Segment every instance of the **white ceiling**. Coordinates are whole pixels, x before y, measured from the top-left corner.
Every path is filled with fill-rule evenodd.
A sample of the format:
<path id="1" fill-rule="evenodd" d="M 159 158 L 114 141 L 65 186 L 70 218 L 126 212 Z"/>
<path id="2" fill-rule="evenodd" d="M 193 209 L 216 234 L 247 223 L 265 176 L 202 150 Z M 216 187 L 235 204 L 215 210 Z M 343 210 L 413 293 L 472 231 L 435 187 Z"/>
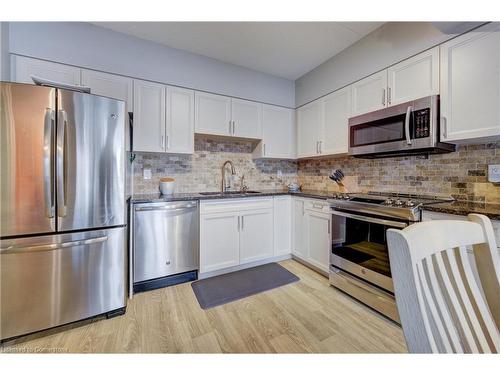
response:
<path id="1" fill-rule="evenodd" d="M 280 77 L 295 80 L 354 43 L 383 24 L 382 22 L 97 22 L 96 25 L 165 45 L 216 59 Z"/>

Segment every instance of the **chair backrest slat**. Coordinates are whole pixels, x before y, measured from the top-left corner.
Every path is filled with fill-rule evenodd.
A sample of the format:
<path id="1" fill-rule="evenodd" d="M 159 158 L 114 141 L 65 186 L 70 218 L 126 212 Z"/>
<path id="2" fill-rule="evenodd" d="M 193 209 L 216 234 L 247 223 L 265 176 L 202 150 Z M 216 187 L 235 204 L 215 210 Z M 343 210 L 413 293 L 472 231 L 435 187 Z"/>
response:
<path id="1" fill-rule="evenodd" d="M 479 320 L 476 315 L 462 278 L 462 273 L 459 268 L 456 257 L 456 254 L 462 250 L 466 252 L 465 247 L 461 247 L 453 249 L 446 249 L 447 256 L 457 289 L 459 296 L 464 307 L 469 321 L 476 336 L 482 351 L 486 353 L 490 351 L 486 338 L 482 330 Z M 472 336 L 473 333 L 467 325 L 467 331 L 470 342 L 474 344 L 471 349 L 478 352 L 478 348 Z M 467 276 L 465 277 L 470 291 L 472 288 L 471 283 Z M 474 295 L 476 306 L 478 301 Z M 463 263 L 460 264 L 463 271 Z M 466 276 L 467 274 L 464 270 Z"/>
<path id="2" fill-rule="evenodd" d="M 461 353 L 465 352 L 482 353 L 500 352 L 500 335 L 497 325 L 499 308 L 495 296 L 500 297 L 500 279 L 499 266 L 500 258 L 489 219 L 482 215 L 471 214 L 468 221 L 435 221 L 414 224 L 402 230 L 390 229 L 387 232 L 391 270 L 393 278 L 396 300 L 409 352 L 450 352 Z M 477 264 L 479 258 L 478 275 L 482 285 L 484 279 L 488 288 L 478 284 L 468 247 L 472 247 Z"/>
<path id="3" fill-rule="evenodd" d="M 439 315 L 439 319 L 441 319 L 449 338 L 454 351 L 458 353 L 463 353 L 462 347 L 456 329 L 454 325 L 449 311 L 440 286 L 437 278 L 432 259 L 432 255 L 425 258 L 428 271 L 428 276 L 430 280 L 430 284 L 432 293 L 434 297 L 436 305 Z M 442 336 L 441 339 L 445 339 Z"/>
<path id="4" fill-rule="evenodd" d="M 479 313 L 483 321 L 487 331 L 486 333 L 490 336 L 494 346 L 497 352 L 500 351 L 500 337 L 498 330 L 487 305 L 480 291 L 475 279 L 466 249 L 462 246 L 459 250 L 460 258 L 462 262 L 465 275 L 466 275 L 466 279 L 469 284 L 470 290 L 476 302 Z M 498 296 L 500 297 L 500 290 Z"/>

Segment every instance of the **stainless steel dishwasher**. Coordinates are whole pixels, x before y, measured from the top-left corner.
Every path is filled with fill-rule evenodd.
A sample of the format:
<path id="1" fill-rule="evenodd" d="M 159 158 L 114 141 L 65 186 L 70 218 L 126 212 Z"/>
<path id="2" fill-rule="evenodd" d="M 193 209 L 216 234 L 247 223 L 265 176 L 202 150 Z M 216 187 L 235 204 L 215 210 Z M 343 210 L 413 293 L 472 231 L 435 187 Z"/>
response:
<path id="1" fill-rule="evenodd" d="M 198 201 L 174 201 L 172 202 L 142 203 L 133 205 L 133 231 L 132 235 L 133 253 L 133 266 L 131 270 L 133 274 L 133 292 L 139 292 L 197 279 L 199 266 L 199 228 Z"/>

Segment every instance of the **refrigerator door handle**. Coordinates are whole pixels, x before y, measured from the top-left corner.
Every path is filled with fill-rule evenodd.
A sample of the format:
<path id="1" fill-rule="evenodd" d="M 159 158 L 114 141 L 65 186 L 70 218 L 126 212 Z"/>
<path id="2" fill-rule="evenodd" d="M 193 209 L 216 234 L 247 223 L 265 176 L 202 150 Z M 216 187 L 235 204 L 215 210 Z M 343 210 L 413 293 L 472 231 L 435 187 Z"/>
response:
<path id="1" fill-rule="evenodd" d="M 66 215 L 66 167 L 66 154 L 67 132 L 67 115 L 65 111 L 61 110 L 58 113 L 58 122 L 57 145 L 57 208 L 59 217 L 65 217 Z M 63 125 L 59 127 L 60 123 Z"/>
<path id="2" fill-rule="evenodd" d="M 17 246 L 13 245 L 6 247 L 0 249 L 1 254 L 6 254 L 17 253 L 24 252 L 22 253 L 30 252 L 47 251 L 66 248 L 85 245 L 93 244 L 107 241 L 109 236 L 102 236 L 98 237 L 81 240 L 71 241 L 59 243 L 55 243 L 39 245 L 23 246 Z"/>
<path id="3" fill-rule="evenodd" d="M 43 149 L 44 157 L 43 155 L 44 191 L 45 204 L 46 212 L 46 216 L 50 218 L 54 218 L 54 189 L 53 174 L 54 170 L 53 159 L 53 138 L 55 118 L 54 115 L 54 110 L 50 108 L 46 108 L 44 123 L 44 145 Z"/>

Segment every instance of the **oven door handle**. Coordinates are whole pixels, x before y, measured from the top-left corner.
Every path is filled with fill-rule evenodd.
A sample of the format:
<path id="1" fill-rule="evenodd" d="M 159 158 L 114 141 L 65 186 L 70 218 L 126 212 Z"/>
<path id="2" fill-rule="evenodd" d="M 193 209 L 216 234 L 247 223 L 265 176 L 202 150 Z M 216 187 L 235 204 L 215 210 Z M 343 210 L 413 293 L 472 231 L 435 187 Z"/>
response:
<path id="1" fill-rule="evenodd" d="M 371 217 L 344 212 L 342 211 L 332 210 L 332 214 L 334 215 L 355 219 L 362 221 L 390 226 L 398 228 L 404 228 L 408 226 L 408 224 L 403 222 L 389 220 Z"/>
<path id="2" fill-rule="evenodd" d="M 413 108 L 412 106 L 408 106 L 407 108 L 405 120 L 405 133 L 407 144 L 411 146 L 412 142 L 410 135 L 410 117 L 413 110 Z"/>

